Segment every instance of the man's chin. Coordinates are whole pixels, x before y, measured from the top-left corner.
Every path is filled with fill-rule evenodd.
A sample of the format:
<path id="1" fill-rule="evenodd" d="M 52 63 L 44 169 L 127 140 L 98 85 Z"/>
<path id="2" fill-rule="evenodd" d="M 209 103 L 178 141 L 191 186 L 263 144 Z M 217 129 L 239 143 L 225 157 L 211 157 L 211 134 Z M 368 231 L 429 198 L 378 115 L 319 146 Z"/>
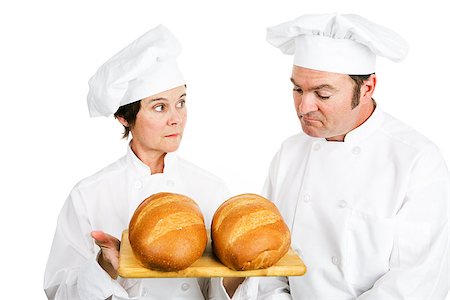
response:
<path id="1" fill-rule="evenodd" d="M 317 130 L 315 130 L 309 126 L 302 126 L 302 129 L 305 134 L 311 137 L 318 138 L 324 138 L 327 136 L 323 133 L 322 133 Z"/>

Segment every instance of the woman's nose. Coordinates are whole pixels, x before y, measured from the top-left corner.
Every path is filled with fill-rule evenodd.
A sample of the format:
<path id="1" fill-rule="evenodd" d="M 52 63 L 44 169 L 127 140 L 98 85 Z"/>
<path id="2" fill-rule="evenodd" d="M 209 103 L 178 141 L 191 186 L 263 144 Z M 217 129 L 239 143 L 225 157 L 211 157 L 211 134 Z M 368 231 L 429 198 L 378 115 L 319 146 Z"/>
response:
<path id="1" fill-rule="evenodd" d="M 182 113 L 176 109 L 172 109 L 169 116 L 168 123 L 171 126 L 177 125 L 181 123 L 182 121 Z"/>

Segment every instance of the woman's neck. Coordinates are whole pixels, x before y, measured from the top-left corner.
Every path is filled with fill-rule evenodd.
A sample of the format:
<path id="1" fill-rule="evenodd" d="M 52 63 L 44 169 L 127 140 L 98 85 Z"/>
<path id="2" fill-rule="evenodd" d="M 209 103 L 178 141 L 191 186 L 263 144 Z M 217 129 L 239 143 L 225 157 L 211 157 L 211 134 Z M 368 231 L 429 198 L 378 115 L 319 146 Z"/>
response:
<path id="1" fill-rule="evenodd" d="M 163 152 L 145 149 L 141 147 L 135 143 L 133 143 L 133 139 L 130 143 L 130 146 L 135 155 L 146 165 L 150 168 L 151 172 L 151 174 L 159 173 L 163 173 L 164 167 L 164 158 L 167 153 Z"/>

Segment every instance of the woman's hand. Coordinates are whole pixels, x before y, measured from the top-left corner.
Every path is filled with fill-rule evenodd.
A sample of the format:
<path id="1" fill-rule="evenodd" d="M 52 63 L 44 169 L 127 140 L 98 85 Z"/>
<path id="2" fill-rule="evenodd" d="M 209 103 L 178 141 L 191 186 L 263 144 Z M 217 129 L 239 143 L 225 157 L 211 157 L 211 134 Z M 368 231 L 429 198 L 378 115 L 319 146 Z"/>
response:
<path id="1" fill-rule="evenodd" d="M 118 275 L 117 272 L 119 265 L 119 259 L 120 241 L 114 237 L 102 231 L 92 231 L 91 236 L 95 241 L 95 242 L 101 249 L 97 258 L 99 265 L 109 274 L 111 278 L 116 279 Z"/>

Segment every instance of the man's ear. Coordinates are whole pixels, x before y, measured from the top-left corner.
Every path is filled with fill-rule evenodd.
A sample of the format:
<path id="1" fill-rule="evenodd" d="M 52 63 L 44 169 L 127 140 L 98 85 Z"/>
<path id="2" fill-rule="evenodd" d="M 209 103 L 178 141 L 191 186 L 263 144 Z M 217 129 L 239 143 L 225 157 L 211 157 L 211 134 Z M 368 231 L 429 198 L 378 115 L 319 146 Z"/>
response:
<path id="1" fill-rule="evenodd" d="M 125 118 L 124 118 L 121 116 L 117 116 L 116 118 L 123 126 L 128 127 L 129 127 L 129 125 Z"/>
<path id="2" fill-rule="evenodd" d="M 376 76 L 377 75 L 373 74 L 365 81 L 364 80 L 362 95 L 371 99 L 372 99 L 373 92 L 374 93 L 377 81 Z"/>

